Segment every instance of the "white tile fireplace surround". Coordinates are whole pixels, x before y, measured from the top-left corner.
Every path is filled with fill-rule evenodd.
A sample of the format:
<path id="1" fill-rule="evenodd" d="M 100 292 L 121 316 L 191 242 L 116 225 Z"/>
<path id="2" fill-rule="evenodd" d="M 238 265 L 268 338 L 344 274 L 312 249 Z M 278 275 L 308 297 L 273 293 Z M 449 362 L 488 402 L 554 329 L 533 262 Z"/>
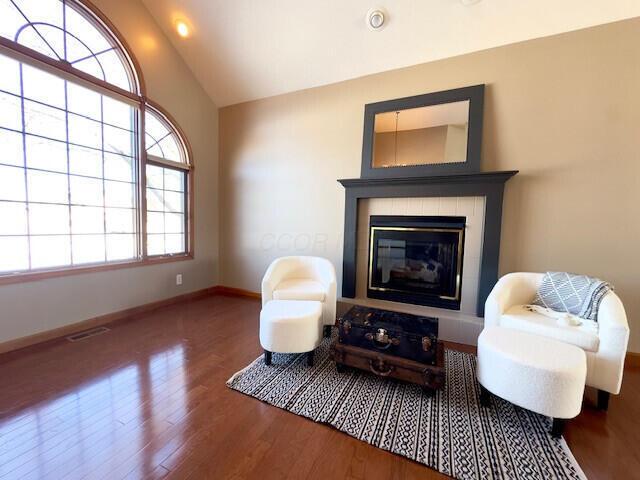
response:
<path id="1" fill-rule="evenodd" d="M 485 196 L 471 197 L 378 198 L 360 199 L 358 205 L 356 298 L 340 298 L 344 302 L 383 308 L 417 314 L 439 317 L 439 336 L 444 340 L 475 345 L 478 336 L 483 327 L 483 319 L 477 316 L 476 312 L 485 215 Z M 458 216 L 466 217 L 464 247 L 461 306 L 459 311 L 367 298 L 369 239 L 369 219 L 371 215 Z"/>

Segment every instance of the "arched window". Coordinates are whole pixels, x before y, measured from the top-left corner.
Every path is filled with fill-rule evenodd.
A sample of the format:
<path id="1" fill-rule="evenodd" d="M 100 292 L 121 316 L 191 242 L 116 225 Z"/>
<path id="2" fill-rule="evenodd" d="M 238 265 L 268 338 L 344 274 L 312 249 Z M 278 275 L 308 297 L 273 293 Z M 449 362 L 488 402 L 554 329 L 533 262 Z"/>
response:
<path id="1" fill-rule="evenodd" d="M 176 128 L 165 115 L 148 105 L 145 112 L 146 180 L 147 233 L 147 243 L 148 255 L 165 255 L 185 252 L 187 247 L 185 233 L 188 229 L 188 176 L 190 165 L 186 146 Z"/>
<path id="2" fill-rule="evenodd" d="M 192 254 L 189 235 L 191 162 L 186 142 L 179 129 L 158 106 L 146 104 L 140 75 L 124 45 L 107 26 L 108 21 L 76 0 L 0 0 L 0 176 L 0 283 L 24 278 L 41 277 L 43 272 L 75 272 L 97 267 L 149 263 L 169 257 L 173 259 L 188 257 Z"/>

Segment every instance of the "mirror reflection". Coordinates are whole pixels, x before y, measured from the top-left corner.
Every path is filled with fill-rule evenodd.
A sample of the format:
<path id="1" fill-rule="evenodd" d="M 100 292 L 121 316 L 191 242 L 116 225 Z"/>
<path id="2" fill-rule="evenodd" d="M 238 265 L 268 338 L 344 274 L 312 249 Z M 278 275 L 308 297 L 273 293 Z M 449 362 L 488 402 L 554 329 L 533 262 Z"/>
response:
<path id="1" fill-rule="evenodd" d="M 469 114 L 469 100 L 375 114 L 374 133 L 374 142 L 372 167 L 379 168 L 466 162 Z"/>

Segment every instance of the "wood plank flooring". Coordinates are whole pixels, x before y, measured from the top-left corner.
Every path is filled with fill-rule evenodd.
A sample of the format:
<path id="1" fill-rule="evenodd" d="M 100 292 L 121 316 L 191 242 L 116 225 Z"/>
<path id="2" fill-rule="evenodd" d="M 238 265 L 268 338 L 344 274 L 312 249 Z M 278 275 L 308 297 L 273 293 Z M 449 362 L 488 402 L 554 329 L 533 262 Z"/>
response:
<path id="1" fill-rule="evenodd" d="M 226 388 L 224 381 L 259 355 L 258 328 L 259 301 L 239 297 L 215 296 L 161 309 L 138 319 L 111 325 L 110 332 L 78 342 L 57 341 L 0 356 L 0 479 L 137 479 L 141 478 L 212 479 L 432 479 L 445 477 L 426 467 L 368 445 L 327 427 L 272 407 Z M 566 439 L 589 479 L 640 478 L 640 368 L 627 369 L 621 395 L 611 399 L 609 414 L 594 410 L 588 398 L 582 414 L 567 426 Z"/>

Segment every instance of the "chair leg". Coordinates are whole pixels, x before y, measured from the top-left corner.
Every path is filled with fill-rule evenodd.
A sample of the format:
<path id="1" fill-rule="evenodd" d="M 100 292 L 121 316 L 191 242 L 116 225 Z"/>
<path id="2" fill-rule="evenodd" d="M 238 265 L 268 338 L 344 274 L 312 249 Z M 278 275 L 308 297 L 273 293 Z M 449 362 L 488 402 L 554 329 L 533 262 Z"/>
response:
<path id="1" fill-rule="evenodd" d="M 313 350 L 307 353 L 307 365 L 311 367 L 314 365 L 314 356 L 315 350 Z"/>
<path id="2" fill-rule="evenodd" d="M 264 361 L 267 366 L 271 365 L 272 361 L 272 352 L 265 350 L 264 351 Z"/>
<path id="3" fill-rule="evenodd" d="M 330 325 L 325 325 L 323 330 L 323 334 L 325 338 L 329 338 L 331 336 L 331 332 L 332 328 Z"/>
<path id="4" fill-rule="evenodd" d="M 602 390 L 598 390 L 597 393 L 597 407 L 599 410 L 606 411 L 608 410 L 609 401 L 610 397 L 610 393 Z"/>
<path id="5" fill-rule="evenodd" d="M 566 423 L 566 419 L 554 418 L 553 419 L 551 431 L 551 436 L 555 438 L 558 438 L 562 436 Z"/>
<path id="6" fill-rule="evenodd" d="M 490 407 L 491 394 L 490 393 L 486 388 L 481 385 L 480 386 L 480 404 L 484 407 Z"/>

